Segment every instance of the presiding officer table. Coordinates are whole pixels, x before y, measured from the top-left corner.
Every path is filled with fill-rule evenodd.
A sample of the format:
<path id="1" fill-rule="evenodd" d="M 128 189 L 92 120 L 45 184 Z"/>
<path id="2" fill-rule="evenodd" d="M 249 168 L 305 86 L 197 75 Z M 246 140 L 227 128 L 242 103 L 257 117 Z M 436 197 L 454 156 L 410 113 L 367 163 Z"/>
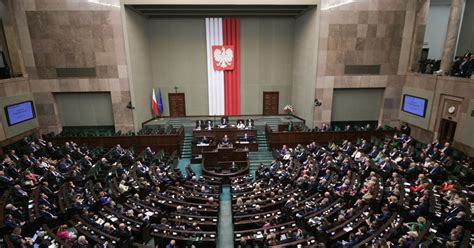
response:
<path id="1" fill-rule="evenodd" d="M 205 151 L 211 151 L 217 148 L 217 143 L 219 143 L 226 134 L 235 149 L 241 148 L 244 149 L 245 147 L 249 151 L 258 151 L 258 143 L 256 142 L 257 130 L 255 129 L 239 129 L 235 127 L 226 127 L 224 128 L 214 128 L 210 130 L 206 129 L 197 130 L 193 130 L 193 134 L 192 155 L 196 156 L 203 153 Z M 211 141 L 207 144 L 203 144 L 199 142 L 205 137 Z M 240 139 L 247 133 L 248 140 L 244 141 Z"/>

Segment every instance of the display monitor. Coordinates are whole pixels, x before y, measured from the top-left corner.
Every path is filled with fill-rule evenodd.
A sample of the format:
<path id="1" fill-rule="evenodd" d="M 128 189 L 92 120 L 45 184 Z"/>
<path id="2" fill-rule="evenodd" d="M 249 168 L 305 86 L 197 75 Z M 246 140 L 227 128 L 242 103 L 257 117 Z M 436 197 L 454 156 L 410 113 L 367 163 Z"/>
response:
<path id="1" fill-rule="evenodd" d="M 415 96 L 404 94 L 403 97 L 402 111 L 421 117 L 425 117 L 427 105 L 428 100 L 427 99 Z"/>
<path id="2" fill-rule="evenodd" d="M 31 100 L 9 105 L 5 107 L 5 112 L 7 120 L 9 126 L 15 125 L 35 118 L 35 114 L 33 102 Z"/>

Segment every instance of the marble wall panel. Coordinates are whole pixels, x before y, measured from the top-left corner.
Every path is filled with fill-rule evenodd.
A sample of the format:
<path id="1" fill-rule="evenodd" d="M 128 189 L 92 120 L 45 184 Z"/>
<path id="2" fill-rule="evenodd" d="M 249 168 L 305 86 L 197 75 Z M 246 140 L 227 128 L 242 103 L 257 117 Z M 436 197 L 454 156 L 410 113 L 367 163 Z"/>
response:
<path id="1" fill-rule="evenodd" d="M 416 4 L 408 0 L 367 0 L 349 1 L 342 3 L 338 0 L 321 1 L 321 17 L 319 41 L 318 66 L 318 75 L 316 83 L 315 96 L 324 94 L 325 102 L 332 102 L 332 95 L 327 93 L 328 87 L 339 88 L 387 88 L 384 98 L 384 102 L 379 121 L 392 124 L 397 121 L 401 90 L 405 78 L 406 70 L 399 70 L 400 65 L 406 67 L 408 63 L 412 33 L 409 32 L 415 21 L 413 14 L 416 10 Z M 346 65 L 380 65 L 381 69 L 380 75 L 344 75 L 344 69 Z M 315 108 L 314 123 L 320 123 L 331 122 L 331 108 Z M 328 84 L 328 78 L 332 80 L 333 84 Z"/>
<path id="2" fill-rule="evenodd" d="M 116 129 L 126 131 L 132 129 L 132 113 L 123 111 L 130 98 L 130 90 L 128 79 L 128 70 L 125 55 L 125 49 L 120 4 L 120 0 L 101 0 L 101 4 L 85 0 L 18 0 L 13 2 L 14 14 L 17 25 L 26 72 L 30 80 L 31 90 L 39 101 L 41 105 L 38 117 L 42 129 L 56 131 L 61 130 L 60 121 L 55 118 L 51 118 L 51 109 L 57 109 L 54 100 L 53 93 L 58 92 L 104 91 L 121 92 L 123 101 L 116 102 L 112 114 L 119 116 L 116 120 Z M 59 79 L 56 74 L 56 68 L 74 68 L 77 67 L 95 67 L 97 77 L 89 78 Z M 121 116 L 117 111 L 122 111 Z M 45 102 L 40 102 L 49 99 Z"/>

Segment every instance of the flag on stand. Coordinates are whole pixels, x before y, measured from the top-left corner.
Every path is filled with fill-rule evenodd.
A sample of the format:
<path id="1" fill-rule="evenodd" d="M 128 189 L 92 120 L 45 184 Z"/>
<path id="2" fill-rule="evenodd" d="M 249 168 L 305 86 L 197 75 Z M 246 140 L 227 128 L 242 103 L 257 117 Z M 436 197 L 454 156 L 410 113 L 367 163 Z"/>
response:
<path id="1" fill-rule="evenodd" d="M 161 94 L 161 91 L 159 87 L 158 92 L 158 104 L 157 102 L 158 106 L 159 114 L 161 115 L 163 112 L 163 102 Z"/>
<path id="2" fill-rule="evenodd" d="M 152 96 L 152 106 L 151 104 L 153 115 L 156 116 L 160 115 L 160 114 L 157 101 L 155 91 L 153 87 Z"/>

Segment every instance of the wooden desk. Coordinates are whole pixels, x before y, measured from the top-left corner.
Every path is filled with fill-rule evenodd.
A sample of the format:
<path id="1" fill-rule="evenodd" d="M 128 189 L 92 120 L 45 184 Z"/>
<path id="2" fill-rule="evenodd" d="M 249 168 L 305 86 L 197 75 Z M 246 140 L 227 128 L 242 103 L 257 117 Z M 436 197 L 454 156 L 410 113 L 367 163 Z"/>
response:
<path id="1" fill-rule="evenodd" d="M 396 131 L 347 131 L 315 132 L 275 132 L 267 124 L 265 131 L 269 150 L 276 149 L 280 149 L 283 145 L 287 145 L 289 147 L 294 147 L 299 144 L 306 145 L 314 141 L 319 144 L 323 144 L 325 145 L 329 142 L 341 143 L 345 140 L 356 142 L 358 138 L 363 139 L 370 141 L 372 137 L 383 139 L 387 136 L 393 136 Z"/>
<path id="2" fill-rule="evenodd" d="M 209 151 L 203 151 L 203 157 L 206 161 L 205 166 L 216 166 L 219 162 L 223 162 L 230 161 L 228 162 L 237 161 L 247 161 L 247 153 L 248 151 L 244 149 L 235 149 L 232 147 L 219 147 L 219 148 Z"/>
<path id="3" fill-rule="evenodd" d="M 184 139 L 184 128 L 181 127 L 176 134 L 147 135 L 125 136 L 95 136 L 73 137 L 45 137 L 45 141 L 50 141 L 57 144 L 63 144 L 67 141 L 72 141 L 80 145 L 85 144 L 96 146 L 103 146 L 107 150 L 112 148 L 119 144 L 123 147 L 129 148 L 133 146 L 136 151 L 144 150 L 147 146 L 156 152 L 162 149 L 166 152 L 170 154 L 176 150 L 180 152 L 182 143 Z"/>
<path id="4" fill-rule="evenodd" d="M 211 142 L 210 144 L 204 145 L 196 143 L 192 145 L 191 152 L 192 150 L 192 155 L 195 156 L 203 153 L 204 152 L 211 151 L 215 150 L 217 146 L 216 143 L 217 142 Z"/>
<path id="5" fill-rule="evenodd" d="M 240 175 L 248 173 L 249 167 L 247 156 L 248 150 L 244 149 L 235 149 L 232 145 L 227 147 L 218 147 L 217 149 L 210 151 L 203 151 L 203 155 L 202 166 L 204 174 L 212 176 L 226 178 Z M 236 170 L 231 170 L 232 162 L 235 162 L 236 166 Z"/>
<path id="6" fill-rule="evenodd" d="M 193 138 L 201 138 L 205 136 L 212 139 L 217 141 L 221 141 L 225 134 L 226 135 L 227 135 L 230 140 L 233 141 L 237 140 L 238 137 L 244 136 L 246 132 L 249 137 L 253 137 L 255 141 L 257 134 L 257 130 L 255 129 L 238 129 L 234 127 L 228 127 L 226 128 L 214 128 L 210 130 L 193 130 Z"/>
<path id="7" fill-rule="evenodd" d="M 254 138 L 254 141 L 252 142 L 243 142 L 237 141 L 233 143 L 235 148 L 240 149 L 247 149 L 249 151 L 254 152 L 258 151 L 258 144 Z"/>
<path id="8" fill-rule="evenodd" d="M 195 156 L 203 153 L 203 151 L 207 151 L 212 150 L 218 145 L 226 134 L 235 148 L 246 148 L 250 151 L 258 151 L 257 134 L 257 129 L 238 129 L 234 127 L 228 127 L 226 128 L 215 128 L 211 130 L 193 130 L 193 138 L 192 155 Z M 198 142 L 204 136 L 214 141 L 207 146 L 198 146 Z M 251 142 L 242 144 L 238 139 L 246 134 L 253 141 Z"/>

